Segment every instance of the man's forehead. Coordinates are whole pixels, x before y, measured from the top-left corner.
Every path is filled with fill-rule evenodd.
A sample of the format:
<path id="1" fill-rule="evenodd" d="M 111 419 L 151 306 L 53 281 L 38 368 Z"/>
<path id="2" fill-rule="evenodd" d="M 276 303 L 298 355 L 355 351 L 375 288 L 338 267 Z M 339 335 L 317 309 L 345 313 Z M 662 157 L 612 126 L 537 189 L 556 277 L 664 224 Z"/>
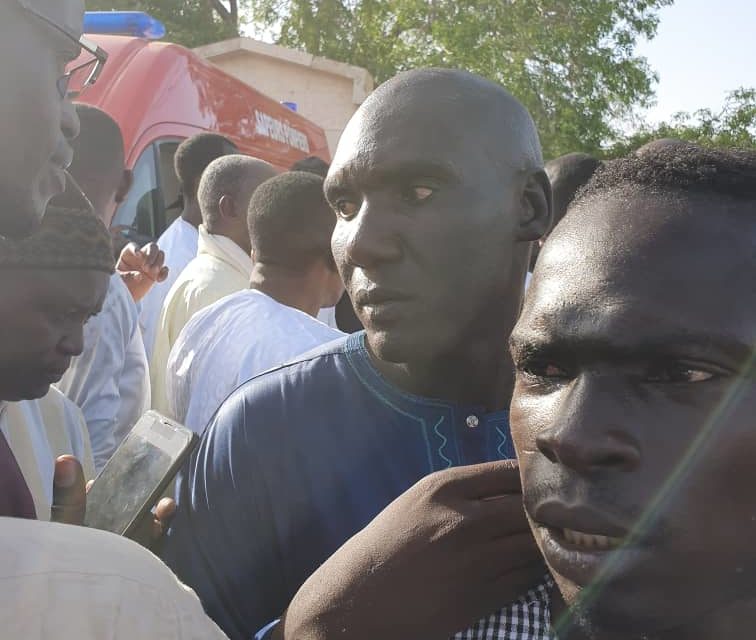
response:
<path id="1" fill-rule="evenodd" d="M 617 342 L 652 341 L 655 336 L 688 333 L 738 336 L 745 341 L 756 340 L 756 292 L 751 275 L 756 258 L 753 254 L 746 256 L 744 244 L 725 242 L 706 225 L 698 227 L 689 220 L 687 225 L 654 228 L 650 224 L 645 238 L 638 242 L 629 241 L 630 227 L 615 219 L 615 225 L 598 223 L 591 227 L 589 220 L 573 220 L 573 225 L 548 241 L 539 259 L 524 306 L 520 327 L 526 334 L 528 326 L 541 327 L 547 335 L 560 336 L 565 335 L 588 341 L 595 338 Z"/>
<path id="2" fill-rule="evenodd" d="M 404 171 L 423 171 L 425 167 L 432 173 L 438 173 L 442 167 L 447 174 L 461 175 L 480 171 L 486 160 L 486 154 L 481 144 L 475 144 L 473 134 L 466 136 L 450 129 L 440 136 L 438 127 L 424 127 L 419 123 L 405 118 L 403 122 L 380 121 L 366 121 L 352 122 L 342 136 L 329 171 L 329 182 L 353 178 L 374 177 Z"/>
<path id="3" fill-rule="evenodd" d="M 46 18 L 65 29 L 77 38 L 81 35 L 83 26 L 84 0 L 23 0 L 23 2 L 32 9 Z M 19 0 L 7 0 L 14 2 Z"/>

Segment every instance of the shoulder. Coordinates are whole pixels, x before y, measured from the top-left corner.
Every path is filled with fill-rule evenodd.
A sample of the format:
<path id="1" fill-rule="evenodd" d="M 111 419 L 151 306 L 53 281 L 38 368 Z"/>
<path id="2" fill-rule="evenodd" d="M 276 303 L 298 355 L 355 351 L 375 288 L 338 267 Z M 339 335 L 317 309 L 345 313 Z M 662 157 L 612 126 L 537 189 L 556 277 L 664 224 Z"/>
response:
<path id="1" fill-rule="evenodd" d="M 116 273 L 111 278 L 106 298 L 101 312 L 97 317 L 107 317 L 112 316 L 113 320 L 109 323 L 125 327 L 132 334 L 137 325 L 139 312 L 137 305 L 130 292 L 120 275 Z"/>
<path id="2" fill-rule="evenodd" d="M 263 422 L 266 410 L 270 410 L 279 413 L 284 407 L 288 416 L 301 408 L 314 416 L 318 407 L 323 407 L 334 394 L 343 396 L 345 383 L 353 378 L 350 358 L 361 350 L 354 336 L 344 336 L 301 355 L 283 364 L 256 376 L 238 388 L 221 407 L 213 422 L 244 422 L 243 416 L 247 416 L 251 407 L 255 413 L 257 423 Z"/>
<path id="3" fill-rule="evenodd" d="M 155 556 L 132 541 L 109 533 L 86 528 L 17 519 L 1 518 L 0 523 L 0 550 L 4 559 L 0 572 L 0 592 L 8 610 L 15 611 L 11 628 L 28 630 L 36 638 L 42 620 L 41 628 L 55 628 L 65 637 L 92 638 L 101 637 L 95 629 L 107 630 L 107 636 L 116 639 L 140 636 L 138 631 L 147 632 L 150 624 L 158 625 L 153 631 L 159 636 L 167 626 L 174 625 L 172 638 L 198 637 L 217 638 L 224 637 L 205 615 L 195 594 L 179 582 L 173 573 Z M 188 633 L 183 624 L 194 624 L 208 635 Z M 132 616 L 138 616 L 133 620 L 123 620 Z"/>

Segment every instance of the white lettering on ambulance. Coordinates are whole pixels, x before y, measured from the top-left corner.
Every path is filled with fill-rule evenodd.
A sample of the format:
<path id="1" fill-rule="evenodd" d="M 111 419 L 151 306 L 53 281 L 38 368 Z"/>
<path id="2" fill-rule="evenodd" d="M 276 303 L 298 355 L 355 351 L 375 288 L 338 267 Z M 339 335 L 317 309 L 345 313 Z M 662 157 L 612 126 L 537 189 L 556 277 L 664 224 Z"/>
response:
<path id="1" fill-rule="evenodd" d="M 256 133 L 260 135 L 285 144 L 302 151 L 306 153 L 310 152 L 309 143 L 306 135 L 302 132 L 294 128 L 284 121 L 278 119 L 258 110 L 255 110 Z"/>

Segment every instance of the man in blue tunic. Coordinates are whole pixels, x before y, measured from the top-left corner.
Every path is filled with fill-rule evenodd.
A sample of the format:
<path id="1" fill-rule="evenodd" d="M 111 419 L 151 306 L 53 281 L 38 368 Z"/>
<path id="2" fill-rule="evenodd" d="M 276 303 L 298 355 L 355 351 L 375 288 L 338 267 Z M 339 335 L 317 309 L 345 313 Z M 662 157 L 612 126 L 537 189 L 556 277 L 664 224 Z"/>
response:
<path id="1" fill-rule="evenodd" d="M 349 123 L 340 142 L 324 188 L 338 219 L 332 242 L 333 254 L 357 314 L 367 330 L 323 347 L 243 385 L 220 407 L 178 484 L 179 510 L 165 549 L 165 559 L 200 596 L 209 613 L 232 638 L 247 638 L 282 613 L 295 591 L 326 558 L 401 493 L 427 474 L 446 468 L 514 457 L 507 416 L 514 376 L 506 342 L 519 312 L 531 245 L 549 228 L 551 196 L 535 127 L 525 108 L 503 89 L 479 77 L 461 71 L 423 70 L 399 75 L 372 94 Z M 511 517 L 522 519 L 521 509 Z"/>

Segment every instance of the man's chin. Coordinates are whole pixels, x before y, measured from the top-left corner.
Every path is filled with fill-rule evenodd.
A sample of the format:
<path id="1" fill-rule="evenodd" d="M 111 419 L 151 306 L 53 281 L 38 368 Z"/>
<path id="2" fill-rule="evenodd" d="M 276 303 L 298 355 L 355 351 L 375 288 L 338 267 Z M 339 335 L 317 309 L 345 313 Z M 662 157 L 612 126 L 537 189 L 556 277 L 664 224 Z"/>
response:
<path id="1" fill-rule="evenodd" d="M 34 400 L 42 398 L 49 393 L 51 385 L 48 383 L 25 386 L 22 388 L 17 387 L 10 389 L 0 390 L 0 401 L 15 402 L 30 400 Z"/>
<path id="2" fill-rule="evenodd" d="M 673 621 L 675 626 L 686 623 L 680 617 L 687 618 L 689 612 L 678 616 L 666 605 L 667 599 L 657 595 L 654 589 L 637 590 L 620 588 L 615 584 L 606 584 L 578 588 L 555 575 L 555 579 L 569 609 L 568 615 L 572 625 L 582 629 L 584 637 L 611 640 L 615 638 L 640 638 L 667 630 Z"/>
<path id="3" fill-rule="evenodd" d="M 409 362 L 413 359 L 413 355 L 417 349 L 417 344 L 405 336 L 393 331 L 384 331 L 372 329 L 368 329 L 366 338 L 371 354 L 383 362 L 398 364 Z"/>

